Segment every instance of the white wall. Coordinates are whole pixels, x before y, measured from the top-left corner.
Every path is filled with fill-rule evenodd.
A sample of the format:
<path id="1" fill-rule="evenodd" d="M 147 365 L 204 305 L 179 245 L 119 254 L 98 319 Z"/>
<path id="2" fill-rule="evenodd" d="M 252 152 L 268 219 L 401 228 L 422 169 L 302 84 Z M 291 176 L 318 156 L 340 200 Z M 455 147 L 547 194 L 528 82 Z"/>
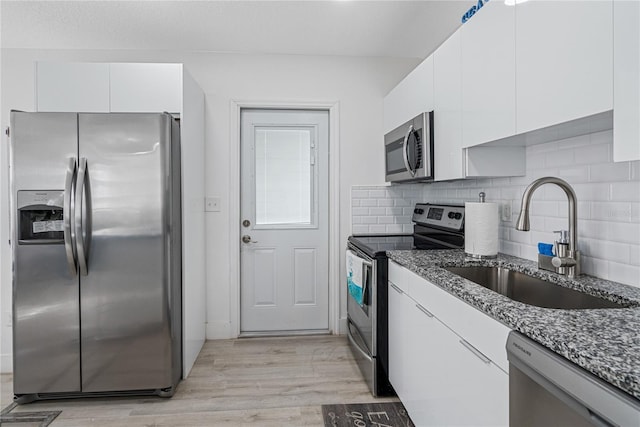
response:
<path id="1" fill-rule="evenodd" d="M 565 179 L 574 188 L 578 201 L 578 248 L 582 253 L 582 273 L 640 287 L 640 161 L 612 163 L 612 129 L 527 147 L 526 154 L 527 168 L 526 177 L 467 180 L 422 184 L 407 184 L 388 187 L 372 186 L 357 186 L 352 190 L 353 230 L 363 233 L 379 231 L 393 223 L 407 223 L 407 213 L 395 210 L 390 206 L 402 206 L 416 201 L 462 203 L 466 201 L 476 201 L 480 191 L 485 191 L 487 200 L 510 205 L 512 213 L 511 221 L 500 221 L 500 252 L 537 261 L 537 242 L 552 243 L 556 237 L 552 230 L 568 229 L 567 200 L 563 191 L 555 185 L 544 185 L 534 192 L 530 210 L 531 232 L 515 231 L 515 223 L 519 214 L 522 195 L 527 185 L 541 176 L 555 176 Z"/>
<path id="2" fill-rule="evenodd" d="M 353 184 L 383 184 L 382 135 L 382 98 L 418 62 L 414 60 L 401 59 L 268 55 L 251 55 L 157 51 L 80 51 L 70 50 L 52 51 L 3 49 L 1 53 L 1 98 L 0 125 L 3 130 L 7 127 L 10 109 L 34 111 L 34 60 L 90 62 L 182 62 L 206 94 L 206 190 L 208 197 L 221 197 L 221 212 L 206 213 L 208 321 L 207 338 L 231 338 L 229 267 L 236 254 L 229 253 L 229 231 L 238 225 L 238 218 L 229 217 L 230 157 L 230 106 L 232 101 L 298 102 L 313 101 L 340 102 L 340 241 L 342 246 L 351 232 L 350 189 Z M 8 218 L 6 137 L 0 150 L 1 179 L 0 240 L 1 267 L 0 282 L 1 304 L 0 349 L 2 370 L 10 370 L 11 348 L 11 283 Z M 341 297 L 340 318 L 346 318 L 346 301 Z M 341 260 L 340 271 L 345 269 Z"/>

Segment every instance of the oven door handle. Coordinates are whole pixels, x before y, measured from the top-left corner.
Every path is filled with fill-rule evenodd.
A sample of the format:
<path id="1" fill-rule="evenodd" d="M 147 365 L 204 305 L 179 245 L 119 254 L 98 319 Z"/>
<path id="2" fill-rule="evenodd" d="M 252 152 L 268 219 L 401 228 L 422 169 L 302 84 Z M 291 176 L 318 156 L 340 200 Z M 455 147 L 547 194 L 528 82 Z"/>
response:
<path id="1" fill-rule="evenodd" d="M 370 295 L 369 288 L 370 288 L 369 283 L 369 271 L 372 271 L 372 262 L 362 259 L 362 263 L 363 291 L 363 305 L 369 305 L 369 293 Z"/>

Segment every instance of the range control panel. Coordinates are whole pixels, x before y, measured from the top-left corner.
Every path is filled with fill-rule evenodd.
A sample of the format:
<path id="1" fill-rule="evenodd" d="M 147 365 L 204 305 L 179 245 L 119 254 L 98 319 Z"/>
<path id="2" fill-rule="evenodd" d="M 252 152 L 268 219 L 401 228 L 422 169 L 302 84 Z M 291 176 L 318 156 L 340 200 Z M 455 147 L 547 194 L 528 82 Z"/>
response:
<path id="1" fill-rule="evenodd" d="M 413 212 L 412 221 L 418 224 L 424 225 L 428 225 L 447 228 L 453 230 L 458 231 L 462 230 L 464 223 L 464 206 L 425 204 L 417 203 Z"/>

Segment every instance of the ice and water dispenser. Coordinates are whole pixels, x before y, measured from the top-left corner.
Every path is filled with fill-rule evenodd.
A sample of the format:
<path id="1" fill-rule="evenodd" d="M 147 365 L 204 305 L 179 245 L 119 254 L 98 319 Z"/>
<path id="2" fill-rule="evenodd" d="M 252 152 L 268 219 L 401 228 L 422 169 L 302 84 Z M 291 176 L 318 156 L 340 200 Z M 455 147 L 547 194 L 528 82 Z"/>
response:
<path id="1" fill-rule="evenodd" d="M 64 242 L 64 221 L 63 214 L 64 190 L 50 190 L 48 191 L 18 191 L 17 196 L 18 240 L 18 244 L 55 244 Z"/>

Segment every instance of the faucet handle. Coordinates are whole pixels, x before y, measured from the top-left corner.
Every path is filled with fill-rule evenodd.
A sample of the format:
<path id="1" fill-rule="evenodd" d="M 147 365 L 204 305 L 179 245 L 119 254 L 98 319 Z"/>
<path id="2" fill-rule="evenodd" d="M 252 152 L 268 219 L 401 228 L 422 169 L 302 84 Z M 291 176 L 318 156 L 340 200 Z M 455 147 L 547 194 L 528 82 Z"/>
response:
<path id="1" fill-rule="evenodd" d="M 557 242 L 563 244 L 568 244 L 569 242 L 569 232 L 566 230 L 558 230 L 552 232 L 560 234 L 559 239 Z"/>

